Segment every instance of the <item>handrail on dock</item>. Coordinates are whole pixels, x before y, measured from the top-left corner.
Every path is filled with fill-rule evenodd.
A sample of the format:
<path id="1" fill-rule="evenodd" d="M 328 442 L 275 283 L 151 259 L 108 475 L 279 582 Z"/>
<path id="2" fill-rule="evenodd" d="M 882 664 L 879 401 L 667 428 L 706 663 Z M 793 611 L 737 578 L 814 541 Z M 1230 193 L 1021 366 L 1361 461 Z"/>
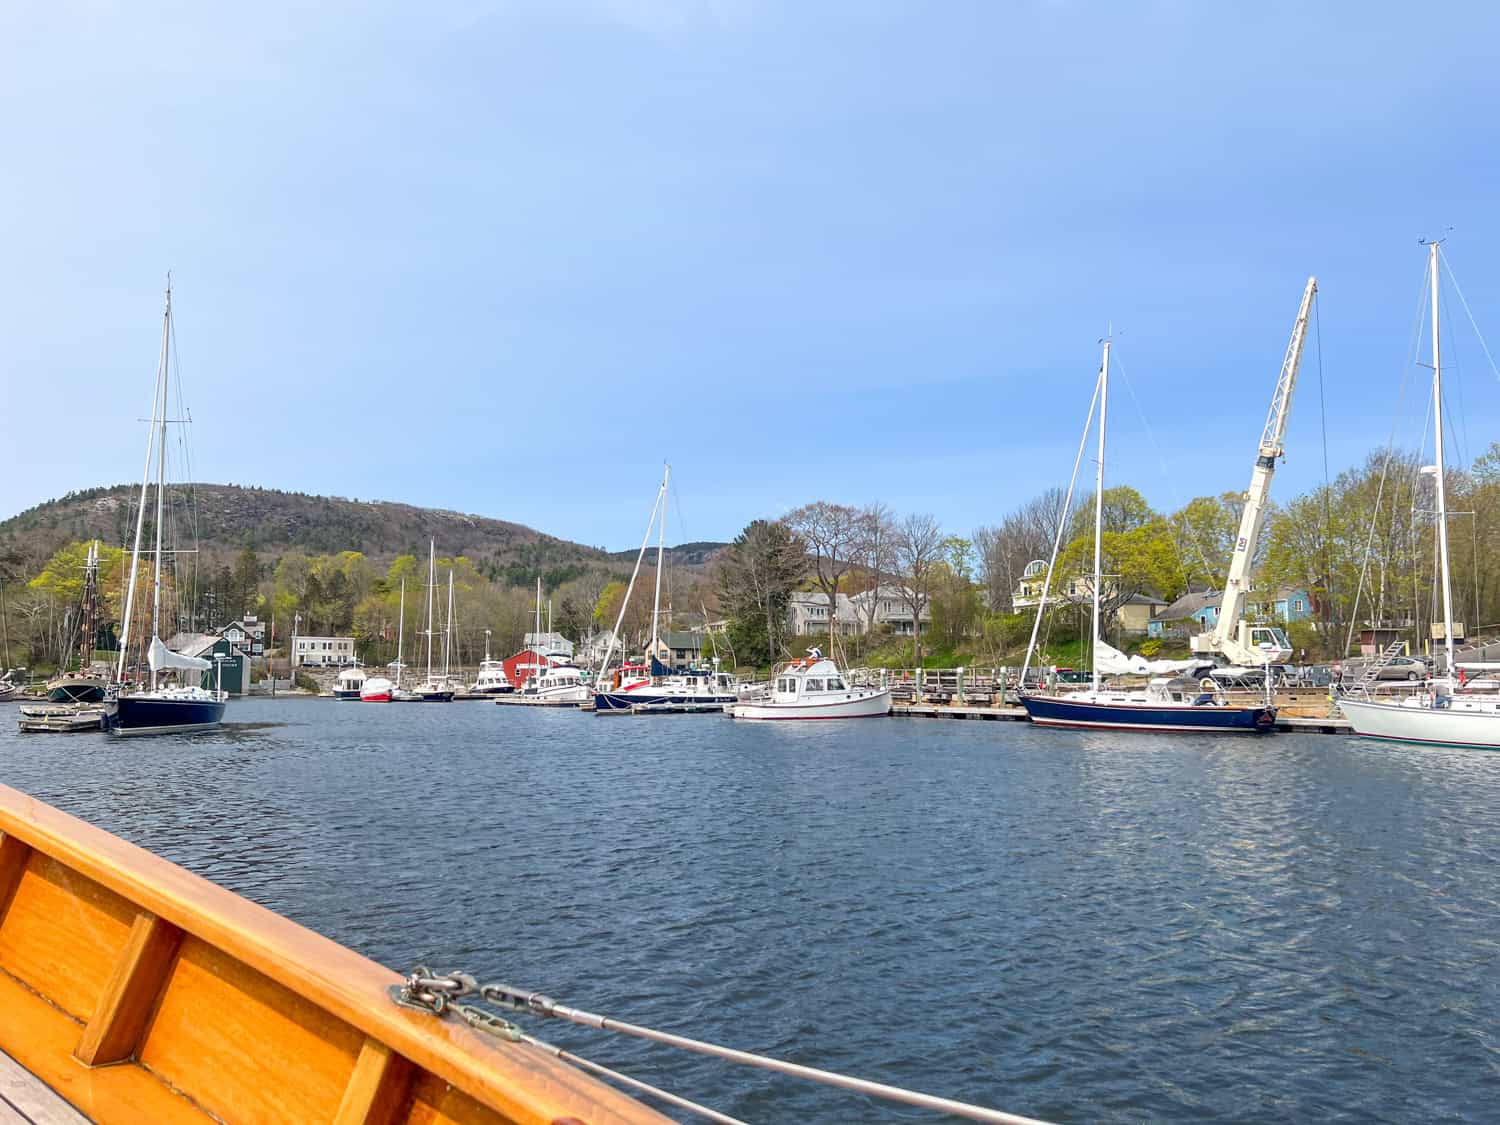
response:
<path id="1" fill-rule="evenodd" d="M 0 788 L 0 1047 L 94 1121 L 263 1121 L 402 1122 L 649 1123 L 668 1120 L 633 1099 L 527 1044 L 498 1042 L 461 1025 L 437 1022 L 391 1004 L 387 991 L 403 979 L 393 971 L 161 858 L 14 789 Z"/>

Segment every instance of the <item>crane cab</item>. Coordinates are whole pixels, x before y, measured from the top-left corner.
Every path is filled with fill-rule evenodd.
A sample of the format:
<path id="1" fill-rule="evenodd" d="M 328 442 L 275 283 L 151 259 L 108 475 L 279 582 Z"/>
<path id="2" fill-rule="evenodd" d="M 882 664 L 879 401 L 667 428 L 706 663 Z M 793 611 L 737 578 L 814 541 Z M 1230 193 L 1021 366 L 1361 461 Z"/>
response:
<path id="1" fill-rule="evenodd" d="M 1260 625 L 1250 625 L 1242 622 L 1240 626 L 1241 643 L 1262 656 L 1264 663 L 1271 664 L 1283 662 L 1293 654 L 1293 649 L 1284 630 L 1278 626 Z"/>

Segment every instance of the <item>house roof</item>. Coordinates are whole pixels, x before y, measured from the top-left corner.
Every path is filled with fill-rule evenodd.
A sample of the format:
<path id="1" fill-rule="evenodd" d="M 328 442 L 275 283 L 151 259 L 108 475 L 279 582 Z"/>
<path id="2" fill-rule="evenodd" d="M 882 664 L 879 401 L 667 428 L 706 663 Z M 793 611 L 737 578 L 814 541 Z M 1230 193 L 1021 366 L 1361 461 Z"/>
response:
<path id="1" fill-rule="evenodd" d="M 236 646 L 216 633 L 184 633 L 176 633 L 167 643 L 167 647 L 173 651 L 187 656 L 202 657 L 222 641 L 234 652 L 240 651 Z"/>
<path id="2" fill-rule="evenodd" d="M 1165 600 L 1150 594 L 1144 593 L 1135 593 L 1122 604 L 1137 605 L 1165 605 L 1169 604 Z"/>
<path id="3" fill-rule="evenodd" d="M 1191 592 L 1183 595 L 1169 605 L 1157 615 L 1160 620 L 1172 620 L 1187 619 L 1207 607 L 1218 607 L 1222 598 L 1222 593 L 1217 591 L 1211 592 Z"/>
<path id="4" fill-rule="evenodd" d="M 668 631 L 660 635 L 660 639 L 671 649 L 700 649 L 704 640 L 702 634 L 680 631 Z"/>

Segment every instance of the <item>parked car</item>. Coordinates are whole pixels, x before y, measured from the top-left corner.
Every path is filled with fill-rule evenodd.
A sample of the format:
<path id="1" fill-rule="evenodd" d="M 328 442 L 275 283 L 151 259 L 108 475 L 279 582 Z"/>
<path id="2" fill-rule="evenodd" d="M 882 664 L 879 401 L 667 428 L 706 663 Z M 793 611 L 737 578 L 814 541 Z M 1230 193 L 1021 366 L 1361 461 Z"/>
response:
<path id="1" fill-rule="evenodd" d="M 1377 671 L 1375 678 L 1380 681 L 1397 680 L 1418 681 L 1426 678 L 1431 674 L 1426 660 L 1414 657 L 1398 656 L 1393 658 Z"/>

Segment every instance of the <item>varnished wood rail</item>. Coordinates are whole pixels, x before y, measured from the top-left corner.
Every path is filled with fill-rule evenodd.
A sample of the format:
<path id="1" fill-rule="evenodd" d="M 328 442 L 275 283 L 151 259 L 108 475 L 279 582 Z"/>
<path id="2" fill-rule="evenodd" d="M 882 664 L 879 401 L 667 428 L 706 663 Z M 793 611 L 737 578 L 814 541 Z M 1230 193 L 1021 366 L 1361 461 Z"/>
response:
<path id="1" fill-rule="evenodd" d="M 528 1045 L 496 1041 L 455 1022 L 396 1007 L 386 992 L 399 975 L 246 899 L 12 788 L 0 786 L 0 1047 L 95 1122 L 329 1122 L 338 1125 L 486 1125 L 644 1125 L 668 1120 L 635 1100 Z"/>

